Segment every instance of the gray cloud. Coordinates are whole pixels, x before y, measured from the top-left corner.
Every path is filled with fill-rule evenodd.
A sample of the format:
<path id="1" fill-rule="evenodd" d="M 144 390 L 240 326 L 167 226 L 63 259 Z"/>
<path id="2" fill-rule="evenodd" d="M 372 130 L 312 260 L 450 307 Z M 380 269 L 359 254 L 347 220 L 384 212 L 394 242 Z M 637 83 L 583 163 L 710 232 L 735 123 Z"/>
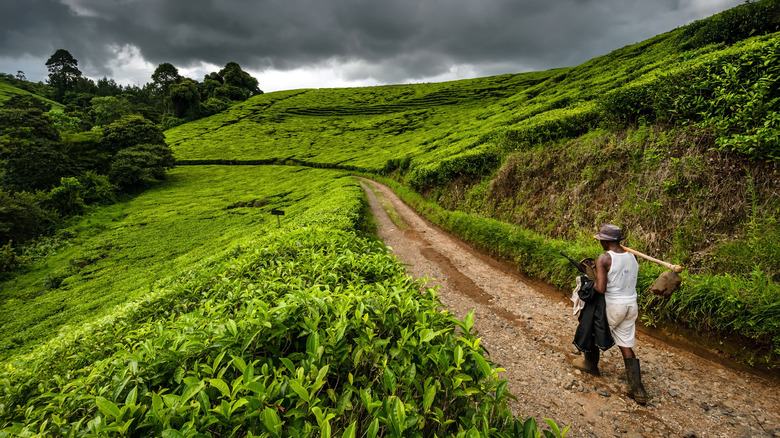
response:
<path id="1" fill-rule="evenodd" d="M 392 0 L 381 2 L 368 0 L 5 0 L 0 3 L 0 71 L 15 73 L 18 65 L 29 65 L 30 59 L 41 59 L 41 66 L 58 47 L 70 50 L 84 73 L 90 77 L 115 76 L 117 49 L 133 45 L 152 66 L 167 61 L 181 68 L 209 63 L 220 66 L 234 60 L 250 71 L 302 69 L 332 62 L 351 63 L 344 75 L 349 78 L 371 78 L 388 84 L 441 75 L 458 66 L 469 66 L 473 74 L 480 75 L 526 71 L 573 65 L 737 5 L 742 0 Z"/>

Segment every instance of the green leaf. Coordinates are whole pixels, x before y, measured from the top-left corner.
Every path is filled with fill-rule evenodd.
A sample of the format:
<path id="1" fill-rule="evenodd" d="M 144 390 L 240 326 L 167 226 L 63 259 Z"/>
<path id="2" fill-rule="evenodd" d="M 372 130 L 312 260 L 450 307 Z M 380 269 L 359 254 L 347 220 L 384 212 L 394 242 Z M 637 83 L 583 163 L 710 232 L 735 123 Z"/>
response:
<path id="1" fill-rule="evenodd" d="M 213 378 L 209 380 L 210 386 L 217 388 L 221 392 L 223 396 L 227 398 L 231 398 L 231 393 L 229 388 L 226 382 L 221 379 Z"/>
<path id="2" fill-rule="evenodd" d="M 233 364 L 238 370 L 238 371 L 243 373 L 246 367 L 246 363 L 241 357 L 237 356 L 232 356 L 231 355 Z"/>
<path id="3" fill-rule="evenodd" d="M 367 432 L 367 438 L 375 438 L 378 432 L 379 428 L 379 419 L 375 418 L 370 425 Z"/>
<path id="4" fill-rule="evenodd" d="M 243 380 L 244 384 L 249 384 L 247 383 L 253 382 L 252 381 L 254 377 L 254 367 L 252 363 L 248 363 L 244 369 L 243 374 Z"/>
<path id="5" fill-rule="evenodd" d="M 396 436 L 402 436 L 403 433 L 406 427 L 406 417 L 405 408 L 401 400 L 397 397 L 393 397 L 393 404 L 390 409 L 389 416 L 390 424 Z"/>
<path id="6" fill-rule="evenodd" d="M 275 437 L 280 437 L 282 428 L 282 423 L 276 411 L 268 407 L 266 407 L 263 412 L 263 423 L 269 433 Z"/>
<path id="7" fill-rule="evenodd" d="M 490 366 L 483 356 L 476 352 L 472 352 L 471 356 L 472 356 L 478 367 L 484 377 L 489 377 L 491 374 L 491 370 Z"/>
<path id="8" fill-rule="evenodd" d="M 226 324 L 228 331 L 235 337 L 237 334 L 237 327 L 235 321 L 232 319 L 228 319 L 227 323 Z"/>
<path id="9" fill-rule="evenodd" d="M 495 396 L 497 400 L 501 399 L 506 389 L 507 385 L 507 381 L 505 380 L 501 380 L 498 384 L 496 389 L 495 392 Z"/>
<path id="10" fill-rule="evenodd" d="M 289 380 L 289 384 L 293 391 L 303 400 L 308 403 L 310 402 L 309 395 L 307 391 L 298 381 L 294 380 Z"/>
<path id="11" fill-rule="evenodd" d="M 384 386 L 389 393 L 393 394 L 395 393 L 397 380 L 394 373 L 389 367 L 385 367 L 383 375 L 383 382 Z"/>
<path id="12" fill-rule="evenodd" d="M 324 381 L 325 377 L 326 377 L 329 370 L 329 365 L 325 365 L 324 367 L 320 368 L 316 377 L 314 386 L 318 389 Z"/>
<path id="13" fill-rule="evenodd" d="M 185 435 L 178 431 L 173 429 L 167 429 L 161 432 L 163 433 L 161 434 L 163 438 L 186 438 Z"/>
<path id="14" fill-rule="evenodd" d="M 321 425 L 320 423 L 320 437 L 323 438 L 330 438 L 331 436 L 331 426 L 329 420 L 326 419 Z"/>
<path id="15" fill-rule="evenodd" d="M 206 413 L 210 411 L 211 409 L 211 405 L 209 397 L 206 393 L 205 391 L 200 391 L 202 392 L 199 392 L 197 397 L 202 413 Z"/>
<path id="16" fill-rule="evenodd" d="M 95 401 L 99 410 L 106 416 L 108 417 L 109 415 L 116 419 L 119 419 L 121 414 L 120 410 L 117 405 L 110 401 L 102 397 L 96 397 Z"/>
<path id="17" fill-rule="evenodd" d="M 470 332 L 472 327 L 473 327 L 474 321 L 474 312 L 472 309 L 472 311 L 468 313 L 465 319 L 465 324 L 466 332 Z"/>
<path id="18" fill-rule="evenodd" d="M 312 332 L 309 336 L 307 340 L 306 347 L 307 353 L 312 356 L 316 356 L 317 350 L 320 345 L 319 336 L 317 332 Z"/>
<path id="19" fill-rule="evenodd" d="M 205 387 L 205 383 L 201 380 L 197 385 L 189 386 L 186 388 L 181 397 L 180 403 L 184 403 L 193 397 L 198 393 Z"/>
<path id="20" fill-rule="evenodd" d="M 295 374 L 295 367 L 292 361 L 285 357 L 283 357 L 280 359 L 283 364 L 290 372 L 290 373 Z"/>
<path id="21" fill-rule="evenodd" d="M 355 438 L 356 434 L 356 421 L 353 421 L 347 428 L 342 435 L 342 438 Z"/>
<path id="22" fill-rule="evenodd" d="M 216 372 L 227 351 L 225 350 L 220 353 L 217 356 L 214 361 L 212 365 L 212 369 L 215 373 Z"/>
<path id="23" fill-rule="evenodd" d="M 527 419 L 523 426 L 523 438 L 537 438 L 538 426 L 536 420 L 532 417 Z"/>
<path id="24" fill-rule="evenodd" d="M 423 407 L 426 412 L 430 409 L 435 398 L 436 393 L 437 389 L 435 384 L 431 384 L 426 387 L 423 400 Z"/>
<path id="25" fill-rule="evenodd" d="M 152 408 L 153 412 L 158 413 L 163 409 L 163 401 L 159 394 L 155 393 L 152 393 Z"/>
<path id="26" fill-rule="evenodd" d="M 125 404 L 128 405 L 135 405 L 137 400 L 137 387 L 133 387 L 129 392 L 127 396 L 126 395 Z"/>

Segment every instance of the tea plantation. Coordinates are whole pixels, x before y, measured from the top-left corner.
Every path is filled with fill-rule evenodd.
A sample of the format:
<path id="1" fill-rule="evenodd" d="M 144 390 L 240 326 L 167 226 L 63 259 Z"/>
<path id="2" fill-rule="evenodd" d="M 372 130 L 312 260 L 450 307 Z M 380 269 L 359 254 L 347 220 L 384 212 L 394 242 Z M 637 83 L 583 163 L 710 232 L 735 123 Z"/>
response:
<path id="1" fill-rule="evenodd" d="M 150 436 L 183 437 L 245 436 L 292 437 L 461 436 L 529 437 L 541 434 L 534 419 L 514 418 L 506 405 L 512 396 L 472 329 L 472 316 L 460 321 L 442 307 L 435 292 L 409 276 L 373 234 L 365 197 L 352 173 L 383 179 L 425 217 L 495 256 L 513 262 L 521 272 L 567 289 L 576 272 L 557 254 L 560 249 L 579 259 L 601 252 L 589 236 L 604 222 L 617 223 L 627 229 L 630 246 L 686 266 L 682 290 L 664 302 L 643 292 L 661 269 L 643 264 L 640 278 L 642 319 L 646 325 L 680 324 L 745 346 L 736 359 L 775 369 L 780 355 L 780 182 L 778 54 L 778 2 L 766 0 L 745 5 L 573 67 L 452 82 L 360 88 L 291 90 L 258 95 L 221 113 L 165 131 L 179 165 L 150 189 L 112 205 L 90 209 L 36 247 L 38 258 L 0 286 L 0 436 Z M 564 435 L 547 419 L 546 436 Z"/>
<path id="2" fill-rule="evenodd" d="M 580 258 L 597 256 L 599 249 L 589 236 L 605 222 L 617 223 L 629 232 L 628 246 L 687 267 L 682 292 L 663 302 L 646 293 L 640 299 L 647 325 L 682 324 L 697 331 L 728 337 L 742 345 L 734 356 L 753 365 L 776 367 L 780 351 L 780 199 L 780 148 L 778 61 L 777 2 L 764 1 L 744 5 L 570 68 L 442 83 L 342 89 L 306 89 L 264 94 L 207 119 L 171 129 L 166 134 L 180 164 L 292 164 L 349 170 L 388 177 L 429 219 L 495 255 L 518 264 L 520 271 L 567 289 L 574 274 L 557 252 L 560 248 Z M 640 286 L 647 287 L 660 272 L 656 266 L 646 266 Z"/>

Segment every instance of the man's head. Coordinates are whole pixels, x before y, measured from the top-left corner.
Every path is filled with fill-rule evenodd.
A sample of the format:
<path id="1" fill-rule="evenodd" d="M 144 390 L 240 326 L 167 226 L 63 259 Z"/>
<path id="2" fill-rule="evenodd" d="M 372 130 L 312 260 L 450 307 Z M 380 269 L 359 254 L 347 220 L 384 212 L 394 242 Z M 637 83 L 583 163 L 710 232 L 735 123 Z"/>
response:
<path id="1" fill-rule="evenodd" d="M 603 248 L 607 249 L 615 244 L 619 245 L 620 241 L 624 238 L 621 230 L 618 226 L 610 224 L 604 224 L 600 229 L 598 233 L 593 236 L 595 239 L 599 240 Z"/>

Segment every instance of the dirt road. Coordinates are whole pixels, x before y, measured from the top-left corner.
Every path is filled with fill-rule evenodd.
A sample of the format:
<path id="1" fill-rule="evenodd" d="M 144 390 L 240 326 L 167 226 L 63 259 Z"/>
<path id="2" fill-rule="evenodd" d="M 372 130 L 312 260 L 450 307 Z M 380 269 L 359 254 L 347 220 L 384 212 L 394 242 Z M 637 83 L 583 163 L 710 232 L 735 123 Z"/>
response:
<path id="1" fill-rule="evenodd" d="M 512 406 L 516 414 L 526 417 L 532 416 L 542 423 L 544 417 L 554 419 L 561 426 L 572 426 L 566 437 L 665 437 L 780 437 L 780 385 L 764 378 L 726 367 L 642 333 L 637 333 L 636 353 L 641 362 L 644 384 L 652 399 L 648 405 L 640 406 L 625 395 L 624 364 L 618 348 L 612 348 L 602 355 L 601 378 L 582 373 L 569 365 L 577 350 L 571 343 L 578 320 L 572 314 L 571 304 L 561 292 L 531 282 L 513 273 L 512 268 L 483 255 L 422 219 L 399 199 L 389 188 L 373 181 L 362 180 L 378 229 L 378 234 L 414 277 L 432 279 L 428 286 L 441 285 L 438 291 L 444 305 L 461 318 L 475 310 L 475 327 L 492 359 L 507 370 L 501 375 L 508 380 L 508 388 L 520 401 Z M 388 216 L 386 209 L 392 213 L 396 223 Z"/>

